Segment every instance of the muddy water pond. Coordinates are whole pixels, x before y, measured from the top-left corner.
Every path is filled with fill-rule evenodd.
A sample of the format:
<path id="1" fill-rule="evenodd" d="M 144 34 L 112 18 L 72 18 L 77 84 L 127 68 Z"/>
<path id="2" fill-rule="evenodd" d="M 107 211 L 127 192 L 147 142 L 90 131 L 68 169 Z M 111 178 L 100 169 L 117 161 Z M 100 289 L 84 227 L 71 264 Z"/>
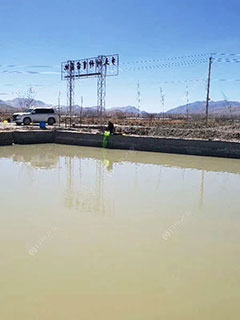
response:
<path id="1" fill-rule="evenodd" d="M 39 145 L 0 147 L 0 319 L 9 320 L 96 320 L 170 320 L 237 319 L 240 311 L 240 160 L 114 150 L 49 144 Z"/>

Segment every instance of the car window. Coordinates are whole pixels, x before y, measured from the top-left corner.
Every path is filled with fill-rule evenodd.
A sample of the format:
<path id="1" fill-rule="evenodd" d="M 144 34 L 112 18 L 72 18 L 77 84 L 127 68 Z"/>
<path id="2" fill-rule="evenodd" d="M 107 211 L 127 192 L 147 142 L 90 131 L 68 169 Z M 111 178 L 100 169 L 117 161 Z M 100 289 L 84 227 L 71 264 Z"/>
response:
<path id="1" fill-rule="evenodd" d="M 38 114 L 51 114 L 55 113 L 54 110 L 55 109 L 44 109 L 38 108 L 40 109 L 35 109 L 35 113 Z"/>
<path id="2" fill-rule="evenodd" d="M 36 114 L 41 114 L 42 113 L 42 109 L 36 109 L 34 110 Z"/>
<path id="3" fill-rule="evenodd" d="M 55 113 L 54 112 L 54 110 L 52 109 L 41 109 L 42 111 L 42 113 L 49 114 Z"/>

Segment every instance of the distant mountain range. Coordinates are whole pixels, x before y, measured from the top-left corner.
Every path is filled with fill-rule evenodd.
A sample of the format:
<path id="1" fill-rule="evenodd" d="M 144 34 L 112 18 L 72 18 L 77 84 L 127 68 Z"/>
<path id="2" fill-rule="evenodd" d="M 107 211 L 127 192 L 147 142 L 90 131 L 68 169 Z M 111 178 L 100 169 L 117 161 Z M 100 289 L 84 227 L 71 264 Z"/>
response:
<path id="1" fill-rule="evenodd" d="M 0 111 L 3 112 L 14 112 L 15 108 L 7 104 L 5 101 L 1 100 L 0 101 Z"/>
<path id="2" fill-rule="evenodd" d="M 217 115 L 240 115 L 240 102 L 236 101 L 225 101 L 210 101 L 209 106 L 209 113 Z M 205 114 L 206 106 L 206 101 L 197 101 L 186 105 L 184 105 L 171 109 L 165 113 L 168 115 L 184 115 L 188 112 L 190 114 Z M 6 101 L 0 100 L 0 111 L 5 112 L 13 112 L 22 109 L 26 104 L 26 100 L 19 98 L 14 98 L 16 99 Z M 133 106 L 126 106 L 120 107 L 110 108 L 106 110 L 107 114 L 111 116 L 120 115 L 136 116 L 139 112 L 137 108 Z M 97 109 L 96 105 L 92 107 L 87 107 L 83 108 L 83 115 L 92 115 L 96 114 Z M 52 106 L 39 100 L 32 100 L 32 106 L 39 107 L 47 107 Z M 81 108 L 79 105 L 74 105 L 74 112 L 80 112 Z M 140 111 L 140 116 L 148 116 L 149 113 L 145 111 Z M 69 109 L 66 106 L 62 106 L 62 111 L 65 112 Z"/>
<path id="3" fill-rule="evenodd" d="M 21 110 L 22 108 L 26 108 L 26 99 L 18 98 L 16 98 L 12 100 L 5 100 L 7 101 L 0 100 L 0 112 L 14 112 L 17 110 Z M 41 101 L 37 100 L 33 100 L 33 105 L 37 107 L 44 107 L 48 106 L 47 104 Z"/>
<path id="4" fill-rule="evenodd" d="M 26 107 L 26 100 L 21 98 L 16 98 L 12 100 L 5 100 L 7 101 L 0 100 L 0 111 L 7 111 L 11 112 L 22 109 L 22 108 Z M 112 116 L 114 115 L 125 114 L 132 115 L 134 116 L 138 114 L 138 110 L 136 107 L 132 106 L 124 106 L 126 107 L 121 107 L 111 108 L 107 109 L 107 113 Z M 96 105 L 92 107 L 84 107 L 83 109 L 83 113 L 88 115 L 95 114 L 97 110 L 97 109 Z M 35 107 L 47 107 L 51 106 L 51 105 L 39 100 L 33 100 L 31 105 Z M 74 112 L 80 112 L 81 108 L 79 105 L 74 105 L 73 110 L 74 108 Z M 68 110 L 68 106 L 61 106 L 62 111 L 65 112 Z M 148 113 L 144 111 L 140 111 L 141 116 L 146 116 Z"/>
<path id="5" fill-rule="evenodd" d="M 22 98 L 16 98 L 12 100 L 7 100 L 6 99 L 5 104 L 15 108 L 20 108 L 24 107 L 24 106 L 26 103 L 26 99 Z M 32 104 L 36 107 L 44 107 L 48 106 L 47 104 L 41 101 L 37 100 L 34 100 L 33 98 L 33 102 Z"/>
<path id="6" fill-rule="evenodd" d="M 210 101 L 209 104 L 209 114 L 224 115 L 230 114 L 235 115 L 240 115 L 240 102 L 236 101 L 229 101 L 223 100 L 225 101 Z M 206 101 L 196 101 L 198 102 L 191 103 L 187 105 L 180 106 L 167 111 L 167 114 L 172 114 L 178 115 L 182 114 L 182 115 L 186 114 L 188 109 L 189 114 L 204 114 L 206 111 Z"/>

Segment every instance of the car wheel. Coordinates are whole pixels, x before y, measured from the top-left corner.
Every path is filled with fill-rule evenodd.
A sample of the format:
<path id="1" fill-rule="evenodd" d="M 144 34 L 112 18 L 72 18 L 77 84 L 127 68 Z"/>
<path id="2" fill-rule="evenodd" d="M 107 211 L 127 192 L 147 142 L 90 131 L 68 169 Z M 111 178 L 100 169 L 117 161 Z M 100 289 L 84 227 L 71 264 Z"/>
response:
<path id="1" fill-rule="evenodd" d="M 25 125 L 30 125 L 31 121 L 32 120 L 28 117 L 26 118 L 24 118 L 23 123 Z"/>
<path id="2" fill-rule="evenodd" d="M 53 125 L 55 123 L 55 119 L 53 118 L 49 118 L 48 121 L 48 125 Z"/>
<path id="3" fill-rule="evenodd" d="M 21 126 L 21 123 L 16 123 L 17 126 Z"/>

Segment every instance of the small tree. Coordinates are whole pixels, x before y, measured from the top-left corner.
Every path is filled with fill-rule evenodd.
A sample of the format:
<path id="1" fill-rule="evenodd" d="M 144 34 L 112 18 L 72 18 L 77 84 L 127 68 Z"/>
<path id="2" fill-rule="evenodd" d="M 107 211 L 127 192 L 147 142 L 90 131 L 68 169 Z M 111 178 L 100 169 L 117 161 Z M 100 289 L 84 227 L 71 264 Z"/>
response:
<path id="1" fill-rule="evenodd" d="M 35 90 L 30 86 L 27 90 L 26 92 L 18 93 L 18 103 L 22 110 L 23 109 L 28 109 L 32 107 L 34 103 L 34 99 L 36 94 Z"/>
<path id="2" fill-rule="evenodd" d="M 116 118 L 119 119 L 125 119 L 126 117 L 127 116 L 123 113 L 125 112 L 119 111 L 117 111 L 116 114 Z"/>
<path id="3" fill-rule="evenodd" d="M 148 113 L 147 116 L 149 118 L 150 122 L 151 125 L 152 123 L 152 122 L 155 117 L 155 113 Z"/>

